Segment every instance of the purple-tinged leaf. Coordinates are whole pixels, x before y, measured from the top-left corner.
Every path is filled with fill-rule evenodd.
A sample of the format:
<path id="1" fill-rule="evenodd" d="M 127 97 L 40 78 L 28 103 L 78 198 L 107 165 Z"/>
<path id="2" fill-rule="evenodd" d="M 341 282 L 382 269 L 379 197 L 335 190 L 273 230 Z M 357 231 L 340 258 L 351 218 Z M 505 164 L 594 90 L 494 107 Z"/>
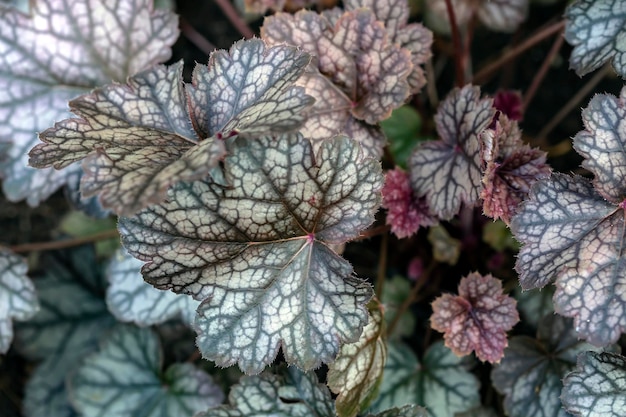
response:
<path id="1" fill-rule="evenodd" d="M 562 407 L 559 397 L 563 385 L 561 381 L 567 372 L 574 368 L 578 353 L 588 350 L 596 350 L 593 346 L 578 339 L 573 331 L 570 320 L 551 314 L 540 321 L 536 339 L 526 336 L 513 336 L 500 364 L 495 366 L 491 375 L 492 382 L 497 391 L 504 395 L 504 408 L 507 415 L 513 417 L 572 417 Z"/>
<path id="2" fill-rule="evenodd" d="M 610 61 L 614 69 L 622 78 L 626 78 L 626 63 L 625 44 L 626 4 L 620 0 L 578 0 L 569 5 L 565 13 L 566 23 L 564 38 L 574 47 L 570 57 L 570 66 L 580 77 L 595 70 Z"/>
<path id="3" fill-rule="evenodd" d="M 523 143 L 520 131 L 516 122 L 509 120 L 506 116 L 501 115 L 495 126 L 495 130 L 489 129 L 483 132 L 481 136 L 482 142 L 482 159 L 485 166 L 482 180 L 484 187 L 480 196 L 483 200 L 483 213 L 495 219 L 501 219 L 508 224 L 520 203 L 526 198 L 533 183 L 540 179 L 548 178 L 551 171 L 546 162 L 546 154 L 538 149 L 534 149 Z"/>
<path id="4" fill-rule="evenodd" d="M 396 168 L 387 172 L 385 179 L 385 184 L 382 191 L 383 195 L 383 207 L 388 210 L 386 219 L 386 223 L 391 226 L 391 231 L 399 238 L 404 238 L 409 237 L 417 232 L 420 227 L 425 227 L 434 225 L 437 221 L 430 213 L 424 198 L 416 198 L 410 186 L 408 175 L 400 168 Z"/>
<path id="5" fill-rule="evenodd" d="M 576 369 L 564 378 L 561 400 L 565 409 L 574 414 L 583 417 L 622 417 L 626 408 L 626 359 L 622 355 L 606 352 L 584 352 L 579 354 Z"/>
<path id="6" fill-rule="evenodd" d="M 424 197 L 433 213 L 443 220 L 451 219 L 459 211 L 462 204 L 472 205 L 477 202 L 482 187 L 481 182 L 482 174 L 480 160 L 480 143 L 479 136 L 491 121 L 495 112 L 490 99 L 480 99 L 480 88 L 469 85 L 459 89 L 455 89 L 440 106 L 435 118 L 439 135 L 441 140 L 422 143 L 416 148 L 409 161 L 409 166 L 412 188 L 418 197 Z"/>
<path id="7" fill-rule="evenodd" d="M 586 108 L 582 112 L 582 117 L 585 128 L 574 137 L 573 144 L 574 149 L 585 158 L 582 165 L 594 174 L 594 188 L 606 199 L 615 204 L 619 204 L 626 200 L 626 121 L 626 110 L 624 106 L 626 102 L 626 88 L 623 88 L 619 98 L 609 94 L 595 95 Z"/>
<path id="8" fill-rule="evenodd" d="M 494 107 L 501 113 L 508 117 L 509 120 L 520 121 L 523 119 L 523 104 L 521 95 L 519 91 L 509 90 L 498 90 L 494 96 Z M 494 125 L 495 127 L 495 120 Z"/>
<path id="9" fill-rule="evenodd" d="M 529 0 L 477 0 L 473 1 L 463 0 L 451 0 L 455 13 L 455 18 L 458 25 L 465 26 L 469 23 L 473 16 L 477 15 L 480 21 L 487 27 L 492 30 L 500 32 L 514 32 L 518 27 L 527 17 L 529 4 Z M 445 1 L 435 0 L 426 0 L 426 9 L 440 22 L 444 22 L 449 31 L 449 20 Z"/>
<path id="10" fill-rule="evenodd" d="M 539 288 L 544 286 L 568 268 L 579 265 L 579 254 L 594 241 L 604 242 L 609 237 L 609 241 L 615 241 L 615 237 L 608 236 L 619 228 L 619 223 L 623 221 L 623 215 L 618 211 L 618 207 L 608 202 L 595 191 L 590 181 L 578 176 L 570 177 L 564 174 L 554 173 L 551 178 L 538 181 L 533 185 L 528 199 L 520 208 L 518 212 L 512 219 L 511 228 L 517 240 L 523 243 L 516 264 L 516 269 L 520 276 L 520 283 L 523 289 Z"/>
<path id="11" fill-rule="evenodd" d="M 506 334 L 519 320 L 515 299 L 503 294 L 501 281 L 490 275 L 483 276 L 477 273 L 472 273 L 460 280 L 458 288 L 459 295 L 444 294 L 432 302 L 433 313 L 430 319 L 432 328 L 444 333 L 445 345 L 453 351 L 457 356 L 464 356 L 474 351 L 480 360 L 495 363 L 499 362 L 508 343 Z"/>
<path id="12" fill-rule="evenodd" d="M 185 88 L 182 79 L 182 61 L 170 67 L 158 66 L 130 78 L 126 85 L 112 84 L 70 102 L 71 109 L 81 118 L 67 119 L 41 134 L 43 142 L 30 152 L 32 166 L 61 168 L 81 159 L 86 172 L 81 185 L 84 197 L 99 194 L 104 207 L 110 208 L 118 214 L 129 215 L 150 204 L 162 201 L 169 186 L 178 181 L 205 177 L 226 154 L 225 139 L 237 134 L 259 135 L 294 130 L 302 123 L 299 113 L 312 102 L 299 87 L 291 87 L 307 64 L 310 57 L 292 47 L 280 46 L 268 48 L 262 40 L 238 41 L 229 52 L 219 51 L 212 53 L 208 66 L 198 65 L 194 71 L 192 85 Z"/>
<path id="13" fill-rule="evenodd" d="M 13 337 L 13 331 L 12 320 L 26 320 L 35 315 L 39 308 L 39 304 L 34 286 L 32 282 L 26 274 L 28 268 L 25 260 L 7 249 L 0 247 L 0 353 L 6 353 L 10 347 Z"/>
<path id="14" fill-rule="evenodd" d="M 204 356 L 222 366 L 238 363 L 245 372 L 258 373 L 275 358 L 281 344 L 287 361 L 307 370 L 334 359 L 342 342 L 355 342 L 367 320 L 365 305 L 371 296 L 371 287 L 353 275 L 352 267 L 327 246 L 352 239 L 373 221 L 373 215 L 379 204 L 382 175 L 378 161 L 361 158 L 358 143 L 343 137 L 333 138 L 323 143 L 318 154 L 314 157 L 310 142 L 299 135 L 292 134 L 258 139 L 237 138 L 230 155 L 224 161 L 225 176 L 231 188 L 203 181 L 180 183 L 171 189 L 167 202 L 143 210 L 134 217 L 121 219 L 120 228 L 124 244 L 132 255 L 148 262 L 142 271 L 147 281 L 160 288 L 191 294 L 202 302 L 196 322 L 199 346 Z"/>
<path id="15" fill-rule="evenodd" d="M 0 7 L 0 92 L 0 155 L 0 175 L 4 178 L 3 187 L 5 195 L 12 201 L 26 199 L 30 205 L 37 205 L 65 183 L 67 176 L 80 169 L 76 164 L 59 172 L 52 169 L 36 170 L 27 166 L 27 152 L 38 142 L 36 133 L 49 127 L 56 121 L 68 117 L 67 102 L 74 97 L 87 92 L 96 86 L 116 80 L 121 81 L 132 74 L 169 58 L 171 53 L 169 46 L 175 41 L 178 35 L 176 14 L 163 10 L 153 10 L 153 0 L 128 1 L 121 4 L 95 0 L 77 0 L 69 3 L 56 0 L 40 0 L 32 4 L 31 17 L 12 9 Z"/>

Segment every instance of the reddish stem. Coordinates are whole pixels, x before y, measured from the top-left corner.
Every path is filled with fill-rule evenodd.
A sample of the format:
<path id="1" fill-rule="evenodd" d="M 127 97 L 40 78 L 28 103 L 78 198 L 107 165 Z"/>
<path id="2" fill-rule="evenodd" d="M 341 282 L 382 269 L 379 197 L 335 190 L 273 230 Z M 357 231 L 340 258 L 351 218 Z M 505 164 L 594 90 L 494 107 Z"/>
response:
<path id="1" fill-rule="evenodd" d="M 209 54 L 217 48 L 191 25 L 186 20 L 181 17 L 180 20 L 180 28 L 183 35 L 195 46 L 206 54 Z"/>
<path id="2" fill-rule="evenodd" d="M 115 238 L 119 238 L 118 230 L 114 229 L 112 230 L 108 230 L 87 236 L 79 237 L 56 241 L 38 242 L 28 243 L 9 247 L 9 249 L 15 253 L 20 253 L 37 251 L 52 250 L 77 246 L 88 243 Z"/>
<path id="3" fill-rule="evenodd" d="M 241 17 L 235 9 L 232 4 L 229 0 L 214 0 L 221 9 L 233 26 L 246 38 L 251 38 L 255 35 L 251 28 L 247 24 Z"/>
<path id="4" fill-rule="evenodd" d="M 455 51 L 454 55 L 456 78 L 456 82 L 457 86 L 461 87 L 465 84 L 464 79 L 464 75 L 465 73 L 463 53 L 464 49 L 462 45 L 460 32 L 457 24 L 456 17 L 451 0 L 445 0 L 448 15 L 451 29 L 453 42 Z"/>

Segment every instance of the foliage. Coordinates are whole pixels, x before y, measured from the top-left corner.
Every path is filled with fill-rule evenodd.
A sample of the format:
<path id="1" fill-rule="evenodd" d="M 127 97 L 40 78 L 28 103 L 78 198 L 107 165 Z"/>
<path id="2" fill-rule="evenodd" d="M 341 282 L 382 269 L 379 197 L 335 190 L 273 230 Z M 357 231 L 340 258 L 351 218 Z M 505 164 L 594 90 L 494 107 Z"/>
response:
<path id="1" fill-rule="evenodd" d="M 0 0 L 0 177 L 5 200 L 0 203 L 0 408 L 7 417 L 151 416 L 408 417 L 624 415 L 626 304 L 626 107 L 624 27 L 626 0 L 423 0 L 235 0 L 244 18 L 229 1 L 85 0 Z M 558 123 L 567 108 L 584 107 L 581 114 Z M 606 89 L 580 105 L 586 91 Z M 590 80 L 572 78 L 600 69 Z M 553 37 L 553 47 L 539 42 Z"/>

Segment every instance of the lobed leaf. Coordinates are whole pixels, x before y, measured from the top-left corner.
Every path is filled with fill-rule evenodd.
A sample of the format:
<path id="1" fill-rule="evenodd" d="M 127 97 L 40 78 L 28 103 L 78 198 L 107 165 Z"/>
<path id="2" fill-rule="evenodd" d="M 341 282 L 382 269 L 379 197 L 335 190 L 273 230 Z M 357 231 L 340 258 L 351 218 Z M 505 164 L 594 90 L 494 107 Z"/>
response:
<path id="1" fill-rule="evenodd" d="M 300 88 L 290 87 L 308 63 L 309 57 L 294 48 L 285 46 L 267 47 L 263 41 L 257 39 L 234 43 L 229 52 L 219 51 L 212 53 L 208 66 L 196 65 L 191 86 L 185 87 L 182 81 L 183 61 L 169 67 L 159 66 L 131 77 L 126 85 L 112 84 L 70 102 L 71 109 L 80 118 L 68 119 L 41 133 L 42 142 L 30 152 L 32 166 L 62 168 L 83 158 L 86 174 L 81 184 L 84 197 L 99 194 L 103 206 L 123 215 L 130 215 L 149 205 L 163 200 L 169 187 L 178 181 L 202 178 L 223 159 L 227 151 L 224 139 L 237 134 L 255 135 L 292 130 L 300 125 L 302 118 L 298 113 L 312 102 Z"/>
<path id="2" fill-rule="evenodd" d="M 432 417 L 450 417 L 456 412 L 466 411 L 480 404 L 479 394 L 480 383 L 474 375 L 468 371 L 470 362 L 457 357 L 440 342 L 436 342 L 426 352 L 421 365 L 411 350 L 407 345 L 393 344 L 388 345 L 388 355 L 379 396 L 372 407 L 373 411 L 410 404 L 416 404 L 423 405 L 428 411 L 428 415 Z"/>
<path id="3" fill-rule="evenodd" d="M 224 395 L 208 374 L 189 363 L 176 363 L 170 366 L 164 372 L 160 370 L 163 360 L 158 337 L 149 328 L 138 328 L 127 325 L 117 325 L 101 342 L 100 351 L 86 357 L 68 382 L 71 392 L 72 401 L 78 411 L 85 417 L 106 416 L 133 417 L 141 413 L 147 417 L 192 415 L 201 410 L 219 405 L 224 400 Z"/>
<path id="4" fill-rule="evenodd" d="M 412 187 L 417 197 L 425 196 L 428 206 L 441 220 L 449 220 L 459 211 L 462 204 L 473 205 L 478 199 L 481 188 L 482 171 L 481 171 L 479 135 L 487 128 L 495 113 L 490 99 L 480 99 L 480 88 L 468 85 L 460 89 L 453 90 L 440 106 L 435 118 L 441 140 L 420 143 L 408 161 Z"/>
<path id="5" fill-rule="evenodd" d="M 626 78 L 626 56 L 624 52 L 624 43 L 626 16 L 626 5 L 618 0 L 578 0 L 569 5 L 565 12 L 566 24 L 564 37 L 574 48 L 570 56 L 570 66 L 580 77 L 595 70 L 610 61 L 614 69 L 622 78 Z"/>
<path id="6" fill-rule="evenodd" d="M 593 346 L 578 339 L 571 326 L 571 321 L 557 315 L 547 315 L 539 324 L 536 339 L 526 336 L 512 336 L 501 363 L 494 367 L 491 377 L 494 386 L 504 397 L 504 409 L 508 416 L 515 417 L 526 417 L 530 415 L 540 417 L 566 417 L 570 415 L 562 407 L 559 397 L 563 385 L 561 380 L 566 373 L 574 368 L 578 353 L 588 350 L 595 350 Z"/>
<path id="7" fill-rule="evenodd" d="M 118 251 L 109 264 L 107 271 L 107 276 L 109 283 L 106 295 L 106 300 L 109 311 L 121 322 L 133 322 L 140 326 L 149 326 L 163 323 L 171 319 L 181 316 L 186 323 L 192 324 L 195 318 L 196 310 L 199 303 L 189 296 L 184 294 L 177 294 L 156 289 L 144 281 L 139 269 L 145 264 L 122 251 Z"/>
<path id="8" fill-rule="evenodd" d="M 70 352 L 67 354 L 50 356 L 37 366 L 26 382 L 23 403 L 24 411 L 24 415 L 28 417 L 38 417 L 42 416 L 51 417 L 81 417 L 71 404 L 68 395 L 66 388 L 66 377 L 73 372 L 77 364 L 77 357 Z"/>
<path id="9" fill-rule="evenodd" d="M 456 355 L 463 356 L 475 351 L 477 356 L 480 360 L 495 363 L 499 362 L 508 343 L 506 333 L 520 320 L 516 308 L 516 300 L 502 293 L 502 282 L 489 274 L 484 276 L 477 273 L 472 273 L 461 279 L 458 288 L 459 296 L 444 294 L 433 301 L 432 305 L 433 313 L 430 319 L 432 328 L 444 333 L 445 345 L 451 349 Z"/>
<path id="10" fill-rule="evenodd" d="M 386 344 L 384 340 L 383 310 L 378 301 L 373 300 L 368 307 L 370 314 L 369 320 L 357 342 L 343 345 L 335 361 L 328 365 L 327 384 L 333 393 L 338 394 L 335 403 L 337 415 L 341 417 L 355 417 L 362 410 L 367 409 L 372 401 L 377 396 L 382 377 L 387 354 Z"/>
<path id="11" fill-rule="evenodd" d="M 190 294 L 202 302 L 196 324 L 199 346 L 204 356 L 222 366 L 237 363 L 246 373 L 258 373 L 274 359 L 281 344 L 287 362 L 308 370 L 334 359 L 342 342 L 356 341 L 367 319 L 364 306 L 372 295 L 370 286 L 353 275 L 352 267 L 327 246 L 354 238 L 373 221 L 373 214 L 380 202 L 379 192 L 382 185 L 381 168 L 375 160 L 361 158 L 358 144 L 344 137 L 338 137 L 323 143 L 318 155 L 314 158 L 310 143 L 299 135 L 290 134 L 275 138 L 267 137 L 254 140 L 239 137 L 223 166 L 230 188 L 203 181 L 180 183 L 170 191 L 167 202 L 145 209 L 134 217 L 120 219 L 120 230 L 124 246 L 135 256 L 148 262 L 142 271 L 145 279 L 159 288 Z"/>
<path id="12" fill-rule="evenodd" d="M 4 91 L 0 98 L 0 175 L 4 177 L 3 190 L 9 200 L 18 201 L 26 198 L 30 205 L 37 205 L 65 183 L 68 176 L 80 169 L 76 164 L 59 172 L 52 169 L 36 170 L 27 166 L 27 152 L 38 142 L 36 134 L 52 125 L 56 121 L 68 117 L 67 102 L 74 97 L 87 92 L 96 86 L 114 81 L 119 81 L 158 62 L 167 60 L 171 53 L 169 46 L 178 38 L 177 19 L 175 14 L 165 10 L 154 10 L 152 0 L 131 1 L 120 4 L 97 0 L 77 0 L 70 3 L 54 0 L 33 1 L 30 16 L 10 8 L 0 7 L 0 91 Z"/>
<path id="13" fill-rule="evenodd" d="M 26 320 L 32 317 L 39 309 L 39 303 L 33 282 L 27 276 L 27 265 L 24 259 L 13 253 L 8 249 L 0 247 L 0 353 L 7 353 L 13 339 L 13 329 L 12 320 Z"/>
<path id="14" fill-rule="evenodd" d="M 583 417 L 617 417 L 622 416 L 626 407 L 626 361 L 622 355 L 606 352 L 584 352 L 579 354 L 576 369 L 564 378 L 561 399 L 565 408 L 570 412 Z"/>

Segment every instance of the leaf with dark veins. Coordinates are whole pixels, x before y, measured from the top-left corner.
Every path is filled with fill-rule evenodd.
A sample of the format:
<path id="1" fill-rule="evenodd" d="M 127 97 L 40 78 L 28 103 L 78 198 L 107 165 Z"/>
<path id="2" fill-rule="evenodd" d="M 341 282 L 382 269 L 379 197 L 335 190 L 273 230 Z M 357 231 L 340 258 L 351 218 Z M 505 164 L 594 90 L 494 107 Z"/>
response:
<path id="1" fill-rule="evenodd" d="M 626 4 L 619 0 L 579 0 L 570 4 L 565 12 L 566 24 L 564 37 L 574 48 L 570 56 L 570 67 L 574 69 L 578 75 L 582 76 L 599 68 L 607 62 L 610 61 L 614 69 L 622 78 L 626 78 L 626 56 L 624 52 L 625 46 L 624 42 L 626 18 Z"/>
<path id="2" fill-rule="evenodd" d="M 37 133 L 49 127 L 56 121 L 69 117 L 67 102 L 74 97 L 86 93 L 94 87 L 116 80 L 121 81 L 132 74 L 171 57 L 170 47 L 178 36 L 176 15 L 166 10 L 153 10 L 153 0 L 141 0 L 122 3 L 108 3 L 101 0 L 77 0 L 70 3 L 51 0 L 38 0 L 33 6 L 30 17 L 14 9 L 0 7 L 0 92 L 0 155 L 0 175 L 4 177 L 3 190 L 9 200 L 18 201 L 26 198 L 30 205 L 36 206 L 66 182 L 67 176 L 80 169 L 77 164 L 60 171 L 51 169 L 37 170 L 28 167 L 27 151 L 38 143 Z"/>
<path id="3" fill-rule="evenodd" d="M 442 140 L 425 142 L 416 148 L 409 161 L 411 184 L 417 197 L 425 196 L 429 207 L 441 220 L 450 220 L 460 209 L 462 204 L 471 205 L 476 203 L 482 188 L 481 180 L 480 145 L 479 136 L 492 120 L 495 111 L 492 107 L 492 99 L 480 99 L 480 88 L 468 85 L 460 89 L 454 89 L 440 106 L 435 118 L 437 130 Z"/>
<path id="4" fill-rule="evenodd" d="M 269 48 L 259 39 L 235 43 L 229 52 L 217 51 L 212 54 L 208 66 L 196 65 L 191 86 L 185 87 L 182 80 L 182 61 L 170 67 L 159 66 L 134 76 L 124 85 L 115 84 L 99 89 L 70 103 L 72 111 L 80 117 L 62 121 L 41 134 L 42 142 L 30 152 L 32 166 L 61 168 L 83 158 L 86 174 L 81 183 L 84 196 L 99 194 L 103 205 L 121 215 L 130 215 L 148 205 L 162 201 L 168 188 L 178 181 L 202 178 L 218 165 L 227 152 L 224 140 L 236 134 L 258 135 L 294 130 L 301 124 L 303 117 L 298 114 L 312 102 L 300 87 L 291 87 L 307 64 L 310 57 L 293 47 L 279 46 Z"/>
<path id="5" fill-rule="evenodd" d="M 350 265 L 330 249 L 327 244 L 341 243 L 353 238 L 373 221 L 373 213 L 379 207 L 382 176 L 379 164 L 371 159 L 361 159 L 358 143 L 343 137 L 333 138 L 323 143 L 315 158 L 310 143 L 299 135 L 284 135 L 274 139 L 269 137 L 252 140 L 238 138 L 223 165 L 230 188 L 202 181 L 180 183 L 170 190 L 167 202 L 145 209 L 134 217 L 121 219 L 120 228 L 124 244 L 133 255 L 148 262 L 142 271 L 146 280 L 156 286 L 190 294 L 202 302 L 196 322 L 198 345 L 204 356 L 222 366 L 238 363 L 246 373 L 258 373 L 274 359 L 281 344 L 287 361 L 307 370 L 334 359 L 342 342 L 356 342 L 367 319 L 365 306 L 371 295 L 370 286 L 354 276 Z"/>
<path id="6" fill-rule="evenodd" d="M 508 343 L 506 332 L 512 328 L 519 320 L 515 299 L 503 294 L 501 281 L 490 275 L 483 276 L 477 273 L 471 273 L 466 277 L 462 278 L 458 288 L 459 295 L 444 294 L 432 302 L 433 313 L 430 319 L 432 328 L 444 333 L 445 345 L 451 349 L 457 356 L 463 356 L 475 351 L 477 356 L 480 360 L 495 363 L 499 362 Z"/>

